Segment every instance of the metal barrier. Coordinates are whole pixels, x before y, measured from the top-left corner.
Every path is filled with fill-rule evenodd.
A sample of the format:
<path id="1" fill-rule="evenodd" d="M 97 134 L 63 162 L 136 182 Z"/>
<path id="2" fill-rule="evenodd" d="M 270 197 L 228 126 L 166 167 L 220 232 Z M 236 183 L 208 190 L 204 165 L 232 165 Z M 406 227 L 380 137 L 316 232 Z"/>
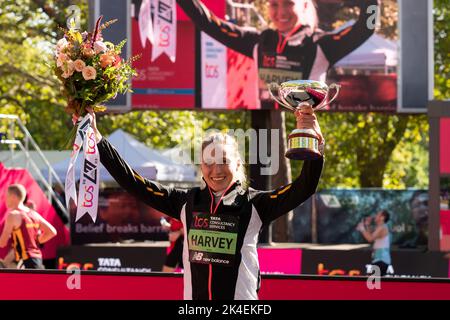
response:
<path id="1" fill-rule="evenodd" d="M 45 192 L 49 201 L 53 200 L 56 205 L 66 217 L 69 221 L 69 212 L 56 195 L 51 185 L 57 184 L 64 191 L 64 186 L 51 165 L 23 123 L 17 115 L 0 114 L 0 119 L 4 119 L 8 122 L 10 139 L 6 139 L 6 134 L 2 133 L 0 136 L 0 144 L 10 145 L 11 158 L 14 156 L 14 146 L 18 146 L 25 156 L 26 161 L 25 168 L 27 169 L 31 168 L 42 184 L 45 188 L 44 192 Z M 43 175 L 29 153 L 31 146 L 36 151 L 40 158 L 48 169 L 48 176 L 46 177 Z M 15 129 L 17 126 L 24 135 L 23 142 L 21 140 L 15 139 Z"/>

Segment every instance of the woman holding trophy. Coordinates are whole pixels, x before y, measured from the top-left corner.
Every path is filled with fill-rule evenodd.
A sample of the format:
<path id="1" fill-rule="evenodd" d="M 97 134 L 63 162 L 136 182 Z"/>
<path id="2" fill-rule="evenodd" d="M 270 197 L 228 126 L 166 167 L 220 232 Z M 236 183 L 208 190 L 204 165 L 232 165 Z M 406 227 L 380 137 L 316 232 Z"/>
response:
<path id="1" fill-rule="evenodd" d="M 229 135 L 217 133 L 204 139 L 201 148 L 201 170 L 203 177 L 203 186 L 186 190 L 170 188 L 142 177 L 125 162 L 114 147 L 96 129 L 95 114 L 91 111 L 93 126 L 102 164 L 122 187 L 150 206 L 174 218 L 182 221 L 185 238 L 183 252 L 184 278 L 184 299 L 221 300 L 243 300 L 258 299 L 257 293 L 260 285 L 257 249 L 258 234 L 262 228 L 307 200 L 316 190 L 322 170 L 324 160 L 322 155 L 312 160 L 305 160 L 300 176 L 292 183 L 271 191 L 260 191 L 247 187 L 245 172 L 235 139 Z M 296 114 L 298 125 L 312 130 L 317 136 L 322 147 L 323 138 L 318 122 L 310 107 L 306 107 Z"/>

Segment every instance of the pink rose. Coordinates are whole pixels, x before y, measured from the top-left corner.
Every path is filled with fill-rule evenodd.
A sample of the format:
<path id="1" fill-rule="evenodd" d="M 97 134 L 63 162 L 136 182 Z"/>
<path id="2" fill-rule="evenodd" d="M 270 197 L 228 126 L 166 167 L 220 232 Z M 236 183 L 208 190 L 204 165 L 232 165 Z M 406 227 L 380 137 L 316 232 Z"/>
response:
<path id="1" fill-rule="evenodd" d="M 82 47 L 82 52 L 84 56 L 88 58 L 92 57 L 95 53 L 93 49 L 91 48 L 90 44 L 84 44 Z"/>
<path id="2" fill-rule="evenodd" d="M 83 68 L 82 73 L 84 79 L 87 80 L 92 80 L 96 78 L 96 71 L 94 67 L 90 66 L 87 66 Z"/>
<path id="3" fill-rule="evenodd" d="M 61 68 L 63 72 L 62 77 L 67 79 L 69 77 L 73 75 L 74 71 L 74 63 L 73 61 L 69 59 L 70 60 L 65 61 L 61 67 Z"/>
<path id="4" fill-rule="evenodd" d="M 96 54 L 98 54 L 102 52 L 106 52 L 107 51 L 107 47 L 106 46 L 103 42 L 99 41 L 96 41 L 94 44 L 94 50 Z"/>
<path id="5" fill-rule="evenodd" d="M 73 64 L 74 64 L 74 67 L 77 72 L 82 72 L 83 68 L 86 66 L 84 61 L 80 59 L 76 59 L 78 60 L 75 60 Z"/>
<path id="6" fill-rule="evenodd" d="M 66 54 L 62 53 L 60 53 L 57 58 L 57 67 L 61 67 L 64 63 L 65 62 L 68 60 L 68 56 Z"/>
<path id="7" fill-rule="evenodd" d="M 85 55 L 88 58 L 92 57 L 95 53 L 94 50 L 89 48 L 90 49 L 87 49 L 83 50 L 84 57 Z"/>

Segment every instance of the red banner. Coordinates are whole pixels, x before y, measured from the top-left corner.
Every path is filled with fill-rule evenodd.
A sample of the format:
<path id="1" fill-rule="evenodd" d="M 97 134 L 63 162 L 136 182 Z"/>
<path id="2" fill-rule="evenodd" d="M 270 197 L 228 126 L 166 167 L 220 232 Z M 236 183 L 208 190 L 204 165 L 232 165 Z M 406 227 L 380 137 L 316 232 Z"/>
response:
<path id="1" fill-rule="evenodd" d="M 132 18 L 132 55 L 142 54 L 142 57 L 133 64 L 138 73 L 137 77 L 133 78 L 132 85 L 133 89 L 132 102 L 132 109 L 139 109 L 179 108 L 186 109 L 194 108 L 195 98 L 195 70 L 194 27 L 191 22 L 184 21 L 178 22 L 177 31 L 177 40 L 176 59 L 175 64 L 171 62 L 166 54 L 160 56 L 151 64 L 151 60 L 152 46 L 148 40 L 144 49 L 142 47 L 139 35 L 138 21 Z"/>
<path id="2" fill-rule="evenodd" d="M 10 184 L 18 183 L 22 184 L 26 188 L 28 199 L 33 201 L 36 206 L 36 211 L 40 214 L 55 227 L 58 233 L 56 237 L 47 242 L 42 250 L 44 260 L 56 258 L 56 251 L 59 246 L 68 245 L 70 240 L 68 229 L 64 225 L 59 217 L 36 182 L 26 169 L 9 169 L 4 167 L 2 163 L 0 163 L 0 199 L 5 199 L 7 189 Z M 3 230 L 4 222 L 6 218 L 7 209 L 4 201 L 0 201 L 0 230 Z M 12 247 L 8 246 L 4 248 L 0 248 L 0 258 L 3 258 Z"/>
<path id="3" fill-rule="evenodd" d="M 440 119 L 440 138 L 441 136 L 440 143 L 440 173 L 443 174 L 450 174 L 450 148 L 448 148 L 448 142 L 447 137 L 450 137 L 450 118 L 444 118 Z"/>

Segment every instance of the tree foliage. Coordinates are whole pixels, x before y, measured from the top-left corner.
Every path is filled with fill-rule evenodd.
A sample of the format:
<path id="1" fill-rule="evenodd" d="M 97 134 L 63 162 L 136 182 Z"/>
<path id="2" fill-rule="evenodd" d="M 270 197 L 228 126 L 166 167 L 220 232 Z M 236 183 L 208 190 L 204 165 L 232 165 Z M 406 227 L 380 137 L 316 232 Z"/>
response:
<path id="1" fill-rule="evenodd" d="M 321 112 L 317 114 L 326 142 L 326 163 L 320 186 L 324 188 L 373 187 L 397 188 L 418 187 L 428 187 L 428 123 L 426 115 L 399 115 L 368 113 L 334 113 Z M 289 132 L 295 127 L 295 121 L 293 116 L 289 116 L 287 122 L 287 128 Z M 293 174 L 297 175 L 301 167 L 299 163 L 292 161 Z"/>
<path id="2" fill-rule="evenodd" d="M 71 120 L 64 112 L 65 102 L 60 93 L 60 84 L 47 64 L 52 58 L 52 48 L 58 37 L 57 25 L 65 26 L 65 8 L 72 4 L 78 4 L 86 13 L 87 5 L 84 1 L 78 1 L 2 0 L 0 4 L 0 53 L 0 113 L 17 114 L 25 124 L 39 145 L 44 149 L 57 149 L 65 139 L 71 126 Z M 3 120 L 0 124 L 0 131 L 6 132 L 6 124 Z M 82 19 L 82 25 L 86 25 L 87 21 Z"/>
<path id="3" fill-rule="evenodd" d="M 434 0 L 434 8 L 433 12 L 434 16 L 434 38 L 435 78 L 434 94 L 436 100 L 446 100 L 450 99 L 450 2 L 447 0 Z"/>

